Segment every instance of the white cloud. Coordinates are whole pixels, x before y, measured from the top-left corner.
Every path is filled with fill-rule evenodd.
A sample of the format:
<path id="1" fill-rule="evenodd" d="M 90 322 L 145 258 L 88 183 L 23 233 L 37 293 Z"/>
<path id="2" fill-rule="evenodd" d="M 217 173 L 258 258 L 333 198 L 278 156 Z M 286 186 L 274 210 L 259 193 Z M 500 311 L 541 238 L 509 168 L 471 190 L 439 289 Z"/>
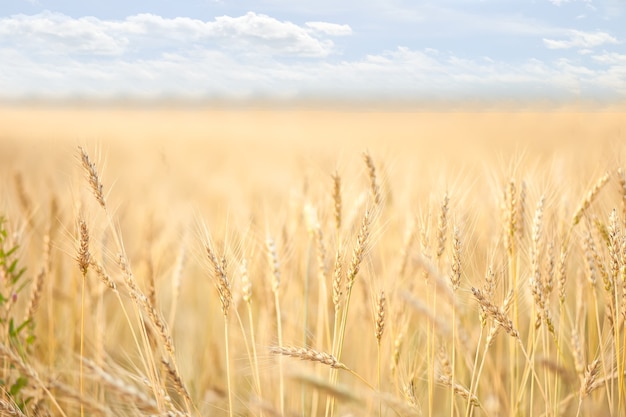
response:
<path id="1" fill-rule="evenodd" d="M 572 0 L 547 0 L 551 3 L 557 6 L 559 6 L 566 3 L 570 2 Z"/>
<path id="2" fill-rule="evenodd" d="M 605 54 L 595 55 L 592 58 L 596 61 L 603 64 L 615 64 L 626 65 L 626 54 L 612 53 L 603 53 Z"/>
<path id="3" fill-rule="evenodd" d="M 577 2 L 577 1 L 589 4 L 593 3 L 592 2 L 592 0 L 547 0 L 551 3 L 557 6 L 562 6 L 560 5 L 573 2 Z"/>
<path id="4" fill-rule="evenodd" d="M 122 52 L 127 42 L 125 38 L 117 35 L 112 31 L 106 29 L 109 24 L 94 18 L 73 19 L 61 14 L 47 12 L 33 16 L 17 15 L 0 19 L 0 45 L 8 46 L 46 53 L 57 53 L 61 54 L 74 53 L 87 53 L 100 55 L 117 54 Z"/>
<path id="5" fill-rule="evenodd" d="M 332 41 L 319 39 L 313 36 L 304 28 L 290 22 L 282 22 L 265 15 L 260 15 L 250 12 L 243 16 L 234 18 L 227 16 L 218 17 L 210 25 L 211 36 L 236 46 L 252 50 L 252 48 L 261 48 L 262 51 L 270 54 L 275 50 L 278 54 L 310 56 L 325 56 L 330 54 L 334 45 Z"/>
<path id="6" fill-rule="evenodd" d="M 34 95 L 54 98 L 81 95 L 100 97 L 134 96 L 143 97 L 179 96 L 201 98 L 251 98 L 255 97 L 288 98 L 315 96 L 327 97 L 470 98 L 506 97 L 521 98 L 546 97 L 575 97 L 579 95 L 609 94 L 626 96 L 626 55 L 606 52 L 600 55 L 592 50 L 598 46 L 618 43 L 617 39 L 605 32 L 585 32 L 552 28 L 550 32 L 540 24 L 525 28 L 521 21 L 514 31 L 518 36 L 562 36 L 564 39 L 543 39 L 553 58 L 535 59 L 517 58 L 515 62 L 506 62 L 493 55 L 473 57 L 470 51 L 461 56 L 444 48 L 415 48 L 403 46 L 379 50 L 366 50 L 357 56 L 340 55 L 334 43 L 336 37 L 352 35 L 352 28 L 347 25 L 315 21 L 299 24 L 251 12 L 239 17 L 221 16 L 209 21 L 189 18 L 166 18 L 151 14 L 139 14 L 120 20 L 107 20 L 90 17 L 74 18 L 62 14 L 46 12 L 33 16 L 17 15 L 0 19 L 0 62 L 11 65 L 0 65 L 0 98 Z M 558 59 L 561 49 L 575 48 L 579 53 L 573 61 Z"/>
<path id="7" fill-rule="evenodd" d="M 587 32 L 575 30 L 571 30 L 568 34 L 568 39 L 562 40 L 556 40 L 544 38 L 543 41 L 545 46 L 550 49 L 559 49 L 580 48 L 587 49 L 592 48 L 606 44 L 615 44 L 619 43 L 616 38 L 605 32 L 598 31 L 594 32 Z"/>
<path id="8" fill-rule="evenodd" d="M 0 46 L 19 47 L 34 53 L 55 54 L 121 55 L 129 52 L 171 47 L 185 48 L 197 45 L 210 45 L 243 53 L 321 57 L 332 53 L 334 45 L 333 41 L 317 37 L 318 31 L 330 36 L 345 35 L 351 32 L 350 26 L 319 22 L 302 26 L 286 21 L 281 21 L 266 15 L 250 12 L 240 17 L 220 16 L 209 22 L 185 17 L 165 18 L 151 14 L 141 14 L 128 17 L 123 20 L 103 20 L 93 17 L 74 18 L 58 13 L 45 12 L 32 16 L 22 15 L 0 18 Z"/>
<path id="9" fill-rule="evenodd" d="M 306 22 L 305 26 L 313 31 L 333 36 L 346 36 L 352 34 L 352 30 L 350 26 L 346 24 L 339 24 L 324 22 L 316 22 Z"/>
<path id="10" fill-rule="evenodd" d="M 626 54 L 607 54 L 593 56 L 600 68 L 562 59 L 553 62 L 537 59 L 511 64 L 489 57 L 470 59 L 441 51 L 435 52 L 400 47 L 354 60 L 345 60 L 333 63 L 326 60 L 264 60 L 261 66 L 254 56 L 244 59 L 234 57 L 224 50 L 197 49 L 165 53 L 155 57 L 130 60 L 120 55 L 106 60 L 85 62 L 77 59 L 61 61 L 27 57 L 15 50 L 0 49 L 0 62 L 11 62 L 12 66 L 0 66 L 0 90 L 4 97 L 21 97 L 29 95 L 57 98 L 85 95 L 110 98 L 125 96 L 150 98 L 166 96 L 241 99 L 260 97 L 291 98 L 314 96 L 336 98 L 382 97 L 393 98 L 450 99 L 504 97 L 523 98 L 549 97 L 557 98 L 604 94 L 626 96 Z"/>

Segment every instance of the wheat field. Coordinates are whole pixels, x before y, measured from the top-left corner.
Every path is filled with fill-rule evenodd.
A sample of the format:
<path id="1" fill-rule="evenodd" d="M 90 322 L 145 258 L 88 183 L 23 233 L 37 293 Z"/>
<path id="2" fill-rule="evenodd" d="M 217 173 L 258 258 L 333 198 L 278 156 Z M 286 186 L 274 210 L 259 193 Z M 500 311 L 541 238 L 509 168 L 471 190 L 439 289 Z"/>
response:
<path id="1" fill-rule="evenodd" d="M 0 415 L 53 416 L 543 416 L 624 415 L 626 411 L 626 163 L 626 115 L 621 109 L 583 109 L 492 111 L 439 111 L 296 108 L 267 108 L 3 106 L 0 117 Z"/>

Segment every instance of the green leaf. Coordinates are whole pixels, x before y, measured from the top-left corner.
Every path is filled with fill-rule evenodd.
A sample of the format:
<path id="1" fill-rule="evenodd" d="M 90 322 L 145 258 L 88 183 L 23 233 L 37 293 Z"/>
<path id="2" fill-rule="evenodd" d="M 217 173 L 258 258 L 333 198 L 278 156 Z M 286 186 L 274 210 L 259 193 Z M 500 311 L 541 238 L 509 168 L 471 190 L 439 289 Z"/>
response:
<path id="1" fill-rule="evenodd" d="M 17 380 L 10 388 L 9 393 L 14 397 L 18 395 L 21 389 L 27 386 L 28 384 L 28 379 L 22 376 L 20 376 Z"/>
<path id="2" fill-rule="evenodd" d="M 15 329 L 16 335 L 20 335 L 19 334 L 26 326 L 30 324 L 31 320 L 30 318 L 22 323 Z"/>

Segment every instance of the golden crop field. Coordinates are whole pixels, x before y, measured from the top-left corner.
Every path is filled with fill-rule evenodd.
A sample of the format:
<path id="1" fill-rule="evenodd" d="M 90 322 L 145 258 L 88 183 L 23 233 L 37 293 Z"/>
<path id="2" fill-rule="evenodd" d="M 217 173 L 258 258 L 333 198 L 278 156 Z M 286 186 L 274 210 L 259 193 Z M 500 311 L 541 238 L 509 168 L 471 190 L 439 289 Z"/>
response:
<path id="1" fill-rule="evenodd" d="M 473 111 L 376 110 L 337 108 L 257 108 L 4 105 L 0 113 L 0 415 L 52 416 L 543 416 L 624 415 L 626 411 L 626 113 L 620 109 L 592 109 Z"/>

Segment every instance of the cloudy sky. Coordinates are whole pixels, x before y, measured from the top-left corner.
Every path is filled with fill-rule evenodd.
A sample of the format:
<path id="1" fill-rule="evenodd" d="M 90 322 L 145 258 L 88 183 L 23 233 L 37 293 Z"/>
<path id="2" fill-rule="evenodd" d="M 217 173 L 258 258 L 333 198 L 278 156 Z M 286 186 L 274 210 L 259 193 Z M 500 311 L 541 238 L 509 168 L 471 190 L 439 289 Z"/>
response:
<path id="1" fill-rule="evenodd" d="M 626 0 L 486 0 L 480 1 L 458 0 L 408 1 L 402 0 L 149 0 L 1 0 L 0 5 L 0 99 L 91 97 L 104 98 L 135 97 L 139 98 L 280 99 L 322 98 L 339 99 L 537 99 L 622 101 L 626 99 Z"/>

